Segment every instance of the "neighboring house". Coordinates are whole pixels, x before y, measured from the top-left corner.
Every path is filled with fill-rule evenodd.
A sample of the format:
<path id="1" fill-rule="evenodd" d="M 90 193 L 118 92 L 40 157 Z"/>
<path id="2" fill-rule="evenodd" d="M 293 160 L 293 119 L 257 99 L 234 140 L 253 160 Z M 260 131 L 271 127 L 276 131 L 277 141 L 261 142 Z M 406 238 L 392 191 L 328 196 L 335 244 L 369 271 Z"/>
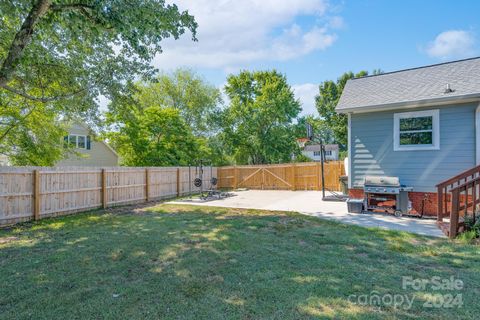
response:
<path id="1" fill-rule="evenodd" d="M 336 109 L 338 113 L 348 114 L 349 189 L 350 197 L 361 197 L 364 178 L 368 175 L 381 176 L 398 176 L 402 184 L 413 187 L 413 191 L 408 194 L 414 209 L 420 212 L 423 202 L 425 202 L 425 214 L 435 214 L 437 210 L 437 201 L 435 185 L 479 164 L 480 158 L 480 58 L 468 59 L 353 79 L 347 82 Z M 426 194 L 428 201 L 424 201 Z"/>
<path id="2" fill-rule="evenodd" d="M 79 153 L 80 155 L 71 154 L 68 158 L 60 161 L 56 165 L 57 167 L 68 166 L 94 166 L 98 167 L 107 166 L 118 166 L 119 158 L 117 154 L 106 142 L 94 139 L 94 134 L 90 128 L 83 124 L 79 123 L 74 123 L 68 131 L 69 135 L 64 138 L 65 141 L 73 146 L 75 152 Z"/>
<path id="3" fill-rule="evenodd" d="M 302 153 L 303 155 L 313 160 L 314 161 L 321 161 L 321 151 L 320 144 L 308 144 L 303 148 Z M 339 148 L 338 144 L 326 144 L 325 146 L 324 144 L 325 156 L 325 160 L 329 161 L 338 160 L 339 156 Z"/>
<path id="4" fill-rule="evenodd" d="M 8 157 L 5 155 L 0 155 L 0 166 L 9 166 L 10 164 Z"/>

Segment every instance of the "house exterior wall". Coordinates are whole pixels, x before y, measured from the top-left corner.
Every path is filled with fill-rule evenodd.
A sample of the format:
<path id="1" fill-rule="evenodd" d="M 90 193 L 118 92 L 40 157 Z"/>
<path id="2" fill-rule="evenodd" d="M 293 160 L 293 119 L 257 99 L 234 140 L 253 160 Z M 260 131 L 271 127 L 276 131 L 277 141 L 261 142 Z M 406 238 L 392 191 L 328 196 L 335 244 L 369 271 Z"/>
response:
<path id="1" fill-rule="evenodd" d="M 351 142 L 350 156 L 351 188 L 362 188 L 364 177 L 368 175 L 385 176 L 398 176 L 402 184 L 413 187 L 415 192 L 437 192 L 434 185 L 476 165 L 475 136 L 475 112 L 477 103 L 410 109 L 403 109 L 396 111 L 371 112 L 367 113 L 350 114 L 350 136 Z M 393 135 L 394 113 L 398 112 L 440 109 L 440 150 L 394 151 L 393 146 L 394 142 Z"/>
<path id="2" fill-rule="evenodd" d="M 321 156 L 319 155 L 314 155 L 314 151 L 307 151 L 303 150 L 302 153 L 305 156 L 313 160 L 314 161 L 321 161 Z M 332 154 L 330 155 L 325 155 L 325 160 L 329 160 L 331 161 L 338 160 L 338 150 L 332 150 Z"/>
<path id="3" fill-rule="evenodd" d="M 66 159 L 59 161 L 55 166 L 94 166 L 98 167 L 105 166 L 118 166 L 118 156 L 108 147 L 101 141 L 95 141 L 92 136 L 91 142 L 91 146 L 90 150 L 84 149 L 75 149 L 75 151 L 87 157 L 82 157 L 72 154 Z M 69 134 L 87 135 L 91 135 L 88 129 L 78 124 L 74 124 L 69 130 Z"/>

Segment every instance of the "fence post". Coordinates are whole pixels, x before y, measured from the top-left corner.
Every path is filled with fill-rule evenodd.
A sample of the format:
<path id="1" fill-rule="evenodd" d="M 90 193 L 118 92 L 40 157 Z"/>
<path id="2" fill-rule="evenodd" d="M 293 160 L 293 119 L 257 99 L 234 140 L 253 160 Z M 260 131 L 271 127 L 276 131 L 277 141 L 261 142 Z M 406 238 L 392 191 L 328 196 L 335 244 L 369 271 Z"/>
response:
<path id="1" fill-rule="evenodd" d="M 234 167 L 234 174 L 233 189 L 237 189 L 238 187 L 238 169 L 236 165 Z"/>
<path id="2" fill-rule="evenodd" d="M 450 229 L 449 236 L 450 238 L 454 238 L 456 237 L 458 232 L 459 214 L 459 200 L 460 202 L 459 195 L 459 190 L 457 189 L 452 191 L 452 207 L 450 215 Z"/>
<path id="3" fill-rule="evenodd" d="M 34 170 L 34 211 L 34 220 L 39 220 L 40 218 L 40 173 L 38 169 Z"/>
<path id="4" fill-rule="evenodd" d="M 443 186 L 437 188 L 437 220 L 438 222 L 442 222 L 443 220 Z"/>
<path id="5" fill-rule="evenodd" d="M 320 167 L 320 163 L 318 162 L 316 162 L 316 187 L 317 191 L 320 191 L 321 189 L 321 179 L 320 174 L 321 176 Z"/>
<path id="6" fill-rule="evenodd" d="M 102 191 L 102 208 L 105 209 L 107 208 L 108 197 L 107 196 L 107 174 L 106 169 L 102 169 L 101 173 Z"/>
<path id="7" fill-rule="evenodd" d="M 180 195 L 180 168 L 177 168 L 176 176 L 176 180 L 177 184 L 176 187 L 177 193 L 177 197 L 181 196 Z"/>
<path id="8" fill-rule="evenodd" d="M 292 163 L 292 191 L 295 191 L 296 189 L 296 164 L 294 163 Z"/>
<path id="9" fill-rule="evenodd" d="M 145 196 L 146 202 L 148 202 L 150 201 L 149 192 L 149 183 L 150 185 L 149 171 L 147 167 L 145 170 Z"/>

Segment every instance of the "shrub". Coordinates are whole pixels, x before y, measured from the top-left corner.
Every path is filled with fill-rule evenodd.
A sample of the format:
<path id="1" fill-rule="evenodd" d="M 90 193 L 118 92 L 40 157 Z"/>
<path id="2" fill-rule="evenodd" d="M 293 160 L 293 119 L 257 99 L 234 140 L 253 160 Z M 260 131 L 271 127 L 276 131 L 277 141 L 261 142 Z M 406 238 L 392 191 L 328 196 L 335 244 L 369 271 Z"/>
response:
<path id="1" fill-rule="evenodd" d="M 474 230 L 470 230 L 462 233 L 458 235 L 457 239 L 461 242 L 464 243 L 470 243 L 477 238 L 477 234 Z"/>
<path id="2" fill-rule="evenodd" d="M 473 216 L 474 215 L 469 215 L 465 216 L 464 220 L 465 228 L 466 231 L 472 231 L 476 238 L 480 236 L 480 216 L 477 214 L 475 214 L 476 216 L 475 220 Z"/>

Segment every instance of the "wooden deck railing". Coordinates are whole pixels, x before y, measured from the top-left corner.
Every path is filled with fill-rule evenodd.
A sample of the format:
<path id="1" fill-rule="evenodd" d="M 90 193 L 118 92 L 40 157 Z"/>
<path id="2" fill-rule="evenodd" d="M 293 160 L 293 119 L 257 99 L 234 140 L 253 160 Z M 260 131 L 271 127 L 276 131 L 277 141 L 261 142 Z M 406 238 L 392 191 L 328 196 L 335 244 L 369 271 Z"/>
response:
<path id="1" fill-rule="evenodd" d="M 438 184 L 437 189 L 438 200 L 437 207 L 438 211 L 437 218 L 437 223 L 441 226 L 445 217 L 449 217 L 449 223 L 447 233 L 450 238 L 455 238 L 459 231 L 463 227 L 463 223 L 460 218 L 469 214 L 469 208 L 475 220 L 476 205 L 480 203 L 479 189 L 480 181 L 480 166 L 476 166 Z"/>

